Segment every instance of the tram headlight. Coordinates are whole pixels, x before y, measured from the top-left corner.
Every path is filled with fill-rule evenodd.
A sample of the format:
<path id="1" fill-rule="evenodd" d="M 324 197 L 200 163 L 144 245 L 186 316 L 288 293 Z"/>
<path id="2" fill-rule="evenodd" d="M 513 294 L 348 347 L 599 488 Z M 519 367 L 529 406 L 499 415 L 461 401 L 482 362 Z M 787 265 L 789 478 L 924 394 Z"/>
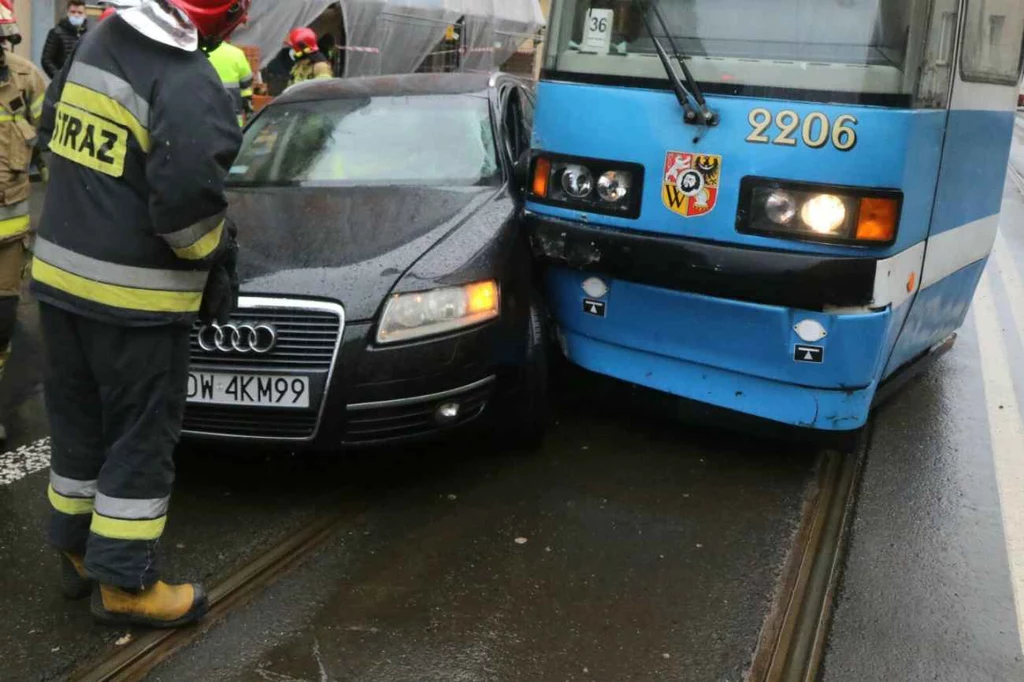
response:
<path id="1" fill-rule="evenodd" d="M 895 240 L 902 204 L 902 192 L 894 190 L 881 190 L 811 184 L 747 177 L 742 180 L 740 190 L 740 205 L 737 215 L 737 228 L 738 232 L 793 239 L 876 246 L 892 244 Z"/>
<path id="2" fill-rule="evenodd" d="M 847 210 L 846 205 L 840 197 L 829 194 L 820 194 L 810 198 L 803 203 L 800 212 L 800 216 L 805 225 L 816 233 L 836 235 L 846 222 L 847 218 Z"/>
<path id="3" fill-rule="evenodd" d="M 536 153 L 533 158 L 531 178 L 527 188 L 530 201 L 593 213 L 632 218 L 639 217 L 644 172 L 643 165 L 624 162 Z"/>
<path id="4" fill-rule="evenodd" d="M 798 206 L 796 200 L 791 193 L 781 190 L 775 190 L 768 194 L 765 200 L 765 214 L 771 221 L 779 225 L 789 225 L 798 213 Z"/>
<path id="5" fill-rule="evenodd" d="M 629 173 L 624 171 L 613 171 L 603 173 L 597 183 L 597 191 L 600 198 L 604 201 L 612 204 L 620 202 L 628 196 L 630 188 L 631 179 Z"/>
<path id="6" fill-rule="evenodd" d="M 561 175 L 561 185 L 566 194 L 575 199 L 584 199 L 592 193 L 594 185 L 593 176 L 590 171 L 585 166 L 575 165 L 569 165 L 564 168 Z"/>

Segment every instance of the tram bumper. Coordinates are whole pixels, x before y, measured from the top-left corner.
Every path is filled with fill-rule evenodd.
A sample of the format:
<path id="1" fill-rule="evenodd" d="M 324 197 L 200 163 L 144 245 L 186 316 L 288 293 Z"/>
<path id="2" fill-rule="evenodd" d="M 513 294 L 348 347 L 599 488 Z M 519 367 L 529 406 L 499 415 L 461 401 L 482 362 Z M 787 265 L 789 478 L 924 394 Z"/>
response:
<path id="1" fill-rule="evenodd" d="M 865 424 L 884 363 L 883 353 L 897 330 L 890 308 L 871 310 L 877 261 L 869 258 L 848 258 L 758 250 L 592 226 L 528 214 L 526 218 L 535 254 L 548 262 L 547 287 L 563 350 L 571 361 L 587 369 L 697 401 L 791 425 L 837 431 L 857 429 Z"/>

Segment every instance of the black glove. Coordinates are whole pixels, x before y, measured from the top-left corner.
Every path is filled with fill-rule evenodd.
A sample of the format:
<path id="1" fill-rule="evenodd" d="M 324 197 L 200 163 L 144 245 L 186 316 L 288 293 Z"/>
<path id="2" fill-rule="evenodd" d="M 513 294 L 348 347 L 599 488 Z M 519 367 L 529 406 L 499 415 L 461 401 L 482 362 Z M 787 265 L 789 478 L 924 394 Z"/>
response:
<path id="1" fill-rule="evenodd" d="M 240 286 L 237 271 L 237 259 L 238 249 L 236 240 L 237 228 L 229 218 L 225 220 L 225 242 L 222 246 L 216 261 L 211 268 L 206 287 L 203 294 L 199 315 L 200 321 L 206 324 L 215 321 L 219 324 L 227 324 L 230 320 L 230 315 L 237 307 Z"/>
<path id="2" fill-rule="evenodd" d="M 211 269 L 203 295 L 199 315 L 200 321 L 205 324 L 213 322 L 223 325 L 230 321 L 230 316 L 237 306 L 239 291 L 238 277 L 222 265 L 218 264 Z"/>

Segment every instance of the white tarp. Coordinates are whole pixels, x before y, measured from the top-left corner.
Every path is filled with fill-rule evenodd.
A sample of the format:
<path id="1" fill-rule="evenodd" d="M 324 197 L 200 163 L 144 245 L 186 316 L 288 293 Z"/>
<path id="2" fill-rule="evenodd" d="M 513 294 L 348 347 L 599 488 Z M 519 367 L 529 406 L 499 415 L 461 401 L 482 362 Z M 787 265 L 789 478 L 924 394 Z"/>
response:
<path id="1" fill-rule="evenodd" d="M 538 0 L 340 0 L 346 36 L 346 76 L 411 73 L 416 70 L 442 39 L 447 27 L 465 16 L 466 52 L 462 57 L 462 68 L 466 70 L 490 69 L 505 62 L 525 39 L 537 33 L 544 25 L 544 17 Z M 253 0 L 248 23 L 237 31 L 231 42 L 260 47 L 264 67 L 278 53 L 292 28 L 310 25 L 334 0 Z"/>
<path id="2" fill-rule="evenodd" d="M 489 70 L 499 66 L 509 59 L 526 39 L 535 35 L 545 24 L 543 12 L 537 0 L 512 2 L 506 0 L 462 0 L 466 6 L 464 30 L 467 34 L 464 43 L 468 51 L 461 60 L 462 70 Z"/>
<path id="3" fill-rule="evenodd" d="M 410 73 L 415 71 L 430 52 L 434 50 L 444 35 L 447 26 L 458 20 L 461 14 L 448 7 L 450 0 L 341 0 L 347 43 L 345 76 L 357 76 Z"/>
<path id="4" fill-rule="evenodd" d="M 236 30 L 230 39 L 233 44 L 260 47 L 262 66 L 266 66 L 280 51 L 286 41 L 288 33 L 294 28 L 310 25 L 334 0 L 253 0 L 249 13 L 249 19 L 247 23 Z"/>

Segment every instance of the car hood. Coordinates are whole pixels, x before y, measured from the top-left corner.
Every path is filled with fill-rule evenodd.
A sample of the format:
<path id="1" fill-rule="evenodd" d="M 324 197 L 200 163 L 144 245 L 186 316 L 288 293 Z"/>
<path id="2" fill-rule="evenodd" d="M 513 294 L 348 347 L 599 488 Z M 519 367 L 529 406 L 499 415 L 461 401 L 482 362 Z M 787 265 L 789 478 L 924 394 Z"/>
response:
<path id="1" fill-rule="evenodd" d="M 229 214 L 239 228 L 239 273 L 244 294 L 326 298 L 342 303 L 349 321 L 371 320 L 396 282 L 418 259 L 495 195 L 496 188 L 376 187 L 288 188 L 233 188 L 228 191 Z"/>

